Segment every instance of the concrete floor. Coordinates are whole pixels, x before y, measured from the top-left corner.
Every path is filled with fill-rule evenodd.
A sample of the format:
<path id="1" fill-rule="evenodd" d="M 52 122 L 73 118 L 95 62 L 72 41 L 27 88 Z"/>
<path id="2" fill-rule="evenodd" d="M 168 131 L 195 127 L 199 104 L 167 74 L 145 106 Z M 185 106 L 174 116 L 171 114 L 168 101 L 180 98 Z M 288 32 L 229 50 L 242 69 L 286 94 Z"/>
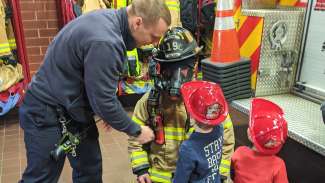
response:
<path id="1" fill-rule="evenodd" d="M 19 125 L 18 115 L 16 110 L 13 110 L 5 116 L 0 117 L 0 183 L 13 183 L 18 182 L 26 166 L 26 154 L 23 138 L 23 132 Z M 129 183 L 136 182 L 136 178 L 132 174 L 130 166 L 129 159 L 127 152 L 127 136 L 114 130 L 108 132 L 103 129 L 101 124 L 99 124 L 100 142 L 103 160 L 103 183 Z M 72 169 L 71 169 L 68 161 L 66 161 L 60 178 L 59 183 L 72 183 Z M 129 112 L 130 116 L 131 112 Z"/>

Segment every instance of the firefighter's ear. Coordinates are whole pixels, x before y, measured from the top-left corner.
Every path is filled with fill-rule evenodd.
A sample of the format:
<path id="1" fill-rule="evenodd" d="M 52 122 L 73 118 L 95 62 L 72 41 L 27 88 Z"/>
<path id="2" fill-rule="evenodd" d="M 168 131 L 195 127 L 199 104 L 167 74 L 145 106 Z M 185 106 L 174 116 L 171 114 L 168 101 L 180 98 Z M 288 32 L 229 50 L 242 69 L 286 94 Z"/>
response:
<path id="1" fill-rule="evenodd" d="M 143 25 L 143 21 L 142 17 L 138 16 L 137 15 L 134 19 L 134 23 L 133 26 L 135 30 L 137 30 Z"/>

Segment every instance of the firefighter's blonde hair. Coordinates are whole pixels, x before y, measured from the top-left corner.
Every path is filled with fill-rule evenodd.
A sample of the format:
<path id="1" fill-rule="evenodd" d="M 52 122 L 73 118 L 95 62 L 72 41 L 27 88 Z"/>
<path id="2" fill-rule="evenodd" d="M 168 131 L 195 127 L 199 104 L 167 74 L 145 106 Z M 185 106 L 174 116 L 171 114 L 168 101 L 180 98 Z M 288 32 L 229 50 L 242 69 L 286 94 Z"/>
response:
<path id="1" fill-rule="evenodd" d="M 161 17 L 169 27 L 170 23 L 171 25 L 171 15 L 169 10 L 167 6 L 164 2 L 163 0 L 133 0 L 131 5 L 130 12 L 133 15 L 139 16 L 142 18 L 145 25 L 152 25 L 156 24 L 159 20 Z"/>

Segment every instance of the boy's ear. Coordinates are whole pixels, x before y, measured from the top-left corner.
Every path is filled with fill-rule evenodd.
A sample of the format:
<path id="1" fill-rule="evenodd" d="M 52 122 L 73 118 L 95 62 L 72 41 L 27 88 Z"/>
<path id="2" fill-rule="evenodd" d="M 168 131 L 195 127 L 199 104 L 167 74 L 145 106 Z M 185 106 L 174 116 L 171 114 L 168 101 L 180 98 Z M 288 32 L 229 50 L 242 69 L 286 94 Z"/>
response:
<path id="1" fill-rule="evenodd" d="M 247 136 L 250 142 L 252 142 L 251 135 L 248 127 L 247 130 Z"/>

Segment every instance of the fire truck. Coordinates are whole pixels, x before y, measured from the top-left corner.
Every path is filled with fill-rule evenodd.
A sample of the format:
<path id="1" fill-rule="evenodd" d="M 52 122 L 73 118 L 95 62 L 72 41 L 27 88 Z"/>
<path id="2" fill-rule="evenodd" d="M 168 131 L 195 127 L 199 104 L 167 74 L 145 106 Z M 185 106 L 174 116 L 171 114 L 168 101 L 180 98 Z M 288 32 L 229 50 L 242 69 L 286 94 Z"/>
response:
<path id="1" fill-rule="evenodd" d="M 286 163 L 290 183 L 291 182 L 313 183 L 324 182 L 325 178 L 325 140 L 324 107 L 321 107 L 325 100 L 325 1 L 321 0 L 309 0 L 295 7 L 279 6 L 273 8 L 265 7 L 257 1 L 249 1 L 242 1 L 237 20 L 237 31 L 239 39 L 240 49 L 241 56 L 245 56 L 251 58 L 251 83 L 253 91 L 252 96 L 267 99 L 276 103 L 282 107 L 285 112 L 285 116 L 288 121 L 289 138 L 286 144 L 279 154 Z M 232 116 L 234 124 L 236 137 L 236 146 L 249 144 L 246 133 L 251 98 L 239 99 L 231 101 L 232 111 Z M 283 1 L 284 4 L 291 1 Z"/>

